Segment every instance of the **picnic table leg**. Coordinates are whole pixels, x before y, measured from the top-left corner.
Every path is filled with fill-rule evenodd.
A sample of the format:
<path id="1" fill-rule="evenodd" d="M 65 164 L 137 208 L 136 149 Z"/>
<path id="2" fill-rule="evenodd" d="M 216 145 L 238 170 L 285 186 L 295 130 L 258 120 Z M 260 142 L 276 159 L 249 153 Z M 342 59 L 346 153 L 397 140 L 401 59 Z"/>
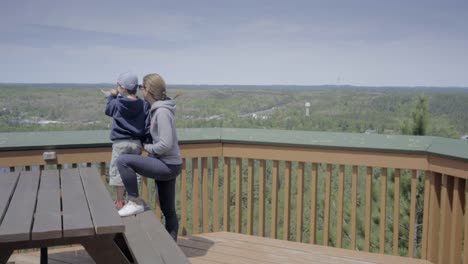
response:
<path id="1" fill-rule="evenodd" d="M 87 252 L 93 259 L 97 264 L 102 263 L 114 263 L 119 264 L 117 263 L 127 264 L 131 262 L 127 259 L 120 249 L 116 244 L 113 239 L 114 235 L 103 235 L 96 238 L 90 238 L 89 240 L 81 242 L 83 246 Z"/>
<path id="2" fill-rule="evenodd" d="M 8 259 L 9 259 L 13 252 L 13 250 L 11 249 L 4 249 L 0 250 L 0 264 L 4 264 L 7 263 Z"/>
<path id="3" fill-rule="evenodd" d="M 44 247 L 40 249 L 40 263 L 43 264 L 47 264 L 48 262 L 48 249 L 46 246 L 44 249 Z"/>

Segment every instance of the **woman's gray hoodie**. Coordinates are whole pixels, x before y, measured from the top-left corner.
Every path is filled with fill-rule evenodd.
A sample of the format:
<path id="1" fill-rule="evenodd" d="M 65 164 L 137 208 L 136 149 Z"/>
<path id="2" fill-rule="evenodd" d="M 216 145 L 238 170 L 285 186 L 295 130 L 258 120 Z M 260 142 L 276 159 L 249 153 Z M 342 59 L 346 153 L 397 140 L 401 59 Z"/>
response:
<path id="1" fill-rule="evenodd" d="M 182 161 L 178 144 L 178 139 L 176 133 L 175 115 L 176 105 L 174 100 L 169 99 L 164 101 L 157 101 L 152 104 L 150 111 L 151 117 L 150 132 L 153 139 L 153 144 L 148 144 L 144 147 L 146 151 L 160 159 L 167 164 L 182 164 Z"/>

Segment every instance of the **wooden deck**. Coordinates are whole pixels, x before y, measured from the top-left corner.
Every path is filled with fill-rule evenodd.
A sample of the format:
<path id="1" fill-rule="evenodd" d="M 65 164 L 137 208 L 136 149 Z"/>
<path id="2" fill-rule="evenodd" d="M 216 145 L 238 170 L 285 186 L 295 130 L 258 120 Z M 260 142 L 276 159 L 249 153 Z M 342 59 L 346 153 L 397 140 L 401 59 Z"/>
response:
<path id="1" fill-rule="evenodd" d="M 192 263 L 206 263 L 210 264 L 219 263 L 301 263 L 328 264 L 371 264 L 375 263 L 388 264 L 404 263 L 411 264 L 429 264 L 430 262 L 423 260 L 414 259 L 347 250 L 308 244 L 264 238 L 233 233 L 219 232 L 179 238 L 179 245 Z M 51 250 L 49 253 L 49 263 L 55 264 L 62 263 L 79 264 L 94 263 L 92 260 L 81 247 L 58 250 Z M 9 261 L 18 264 L 26 264 L 39 263 L 39 253 L 34 252 L 25 254 L 14 254 Z"/>

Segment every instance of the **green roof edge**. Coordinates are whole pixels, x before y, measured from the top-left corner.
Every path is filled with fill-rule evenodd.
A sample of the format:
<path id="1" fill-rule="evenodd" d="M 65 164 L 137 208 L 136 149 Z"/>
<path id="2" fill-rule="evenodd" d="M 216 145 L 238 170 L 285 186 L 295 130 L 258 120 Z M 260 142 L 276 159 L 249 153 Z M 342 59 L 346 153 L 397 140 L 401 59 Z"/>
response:
<path id="1" fill-rule="evenodd" d="M 388 152 L 422 154 L 431 154 L 450 157 L 468 161 L 468 140 L 460 140 L 429 136 L 418 136 L 352 133 L 281 130 L 229 128 L 178 128 L 178 135 L 180 144 L 213 143 L 232 143 L 262 145 L 295 146 L 334 149 L 353 149 Z M 0 133 L 0 151 L 21 150 L 91 147 L 101 147 L 110 146 L 111 142 L 109 138 L 110 130 L 87 130 L 85 131 L 68 131 Z"/>

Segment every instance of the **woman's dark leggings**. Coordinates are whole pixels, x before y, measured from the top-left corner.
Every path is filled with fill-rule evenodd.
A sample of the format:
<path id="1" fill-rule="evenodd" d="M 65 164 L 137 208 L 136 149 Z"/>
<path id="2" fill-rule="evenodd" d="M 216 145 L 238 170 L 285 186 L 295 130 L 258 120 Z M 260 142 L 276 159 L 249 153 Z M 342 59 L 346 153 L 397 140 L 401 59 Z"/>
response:
<path id="1" fill-rule="evenodd" d="M 123 182 L 127 191 L 129 199 L 139 197 L 137 177 L 137 173 L 144 177 L 146 177 L 154 179 L 158 190 L 160 206 L 165 218 L 165 226 L 170 235 L 177 241 L 178 227 L 178 220 L 175 205 L 175 185 L 177 176 L 181 173 L 182 164 L 172 165 L 174 164 L 167 164 L 156 158 L 130 154 L 121 154 L 116 163 Z"/>

